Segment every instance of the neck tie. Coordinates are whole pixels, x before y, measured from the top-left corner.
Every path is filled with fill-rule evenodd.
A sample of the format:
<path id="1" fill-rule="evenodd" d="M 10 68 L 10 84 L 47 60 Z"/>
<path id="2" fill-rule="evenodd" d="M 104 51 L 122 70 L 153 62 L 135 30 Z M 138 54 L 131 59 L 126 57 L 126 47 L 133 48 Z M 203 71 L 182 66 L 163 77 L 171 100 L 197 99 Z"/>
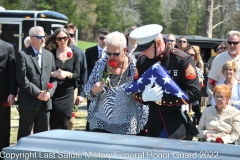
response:
<path id="1" fill-rule="evenodd" d="M 37 53 L 37 58 L 40 69 L 41 67 L 41 62 L 42 56 L 40 52 Z"/>
<path id="2" fill-rule="evenodd" d="M 98 58 L 100 59 L 102 56 L 102 50 L 99 50 L 99 54 Z"/>

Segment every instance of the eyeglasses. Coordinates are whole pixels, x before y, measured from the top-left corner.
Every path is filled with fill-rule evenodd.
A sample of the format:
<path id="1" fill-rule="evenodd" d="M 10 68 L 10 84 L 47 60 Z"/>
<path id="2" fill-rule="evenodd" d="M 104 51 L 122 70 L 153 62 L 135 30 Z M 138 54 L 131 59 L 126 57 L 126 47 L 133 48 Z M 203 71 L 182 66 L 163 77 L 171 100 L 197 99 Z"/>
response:
<path id="1" fill-rule="evenodd" d="M 227 41 L 228 44 L 230 45 L 234 44 L 232 45 L 237 45 L 239 42 L 240 41 L 236 42 Z"/>
<path id="2" fill-rule="evenodd" d="M 68 37 L 57 37 L 56 39 L 57 41 L 61 41 L 64 40 L 64 41 L 68 40 Z"/>
<path id="3" fill-rule="evenodd" d="M 218 51 L 222 50 L 221 49 L 221 46 L 220 48 L 215 49 Z"/>
<path id="4" fill-rule="evenodd" d="M 166 40 L 166 42 L 174 42 L 176 40 Z"/>
<path id="5" fill-rule="evenodd" d="M 141 52 L 145 51 L 146 50 L 151 47 L 154 42 L 156 41 L 154 40 L 150 42 L 145 44 L 139 45 L 137 46 L 136 51 Z"/>
<path id="6" fill-rule="evenodd" d="M 107 39 L 104 37 L 99 37 L 100 41 L 101 40 Z"/>
<path id="7" fill-rule="evenodd" d="M 109 56 L 113 55 L 114 56 L 119 56 L 120 54 L 121 53 L 117 53 L 106 51 L 106 54 Z"/>
<path id="8" fill-rule="evenodd" d="M 220 47 L 220 49 L 227 49 L 227 47 Z"/>
<path id="9" fill-rule="evenodd" d="M 40 40 L 43 38 L 46 38 L 46 36 L 33 36 L 31 37 L 35 37 Z"/>
<path id="10" fill-rule="evenodd" d="M 215 96 L 216 99 L 221 99 L 222 100 L 226 99 L 226 96 Z"/>
<path id="11" fill-rule="evenodd" d="M 180 43 L 186 43 L 188 41 L 182 40 L 177 41 Z"/>
<path id="12" fill-rule="evenodd" d="M 70 34 L 69 32 L 69 36 L 72 38 L 76 35 L 74 34 Z"/>

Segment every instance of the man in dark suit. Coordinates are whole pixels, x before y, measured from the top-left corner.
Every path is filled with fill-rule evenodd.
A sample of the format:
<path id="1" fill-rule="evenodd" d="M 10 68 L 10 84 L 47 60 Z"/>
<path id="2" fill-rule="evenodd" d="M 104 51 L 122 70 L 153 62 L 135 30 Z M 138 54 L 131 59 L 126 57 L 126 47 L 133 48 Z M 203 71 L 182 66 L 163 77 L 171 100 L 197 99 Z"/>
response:
<path id="1" fill-rule="evenodd" d="M 10 44 L 0 39 L 0 160 L 1 158 L 1 154 L 2 148 L 7 147 L 9 146 L 10 136 L 10 109 L 12 108 L 8 107 L 14 104 L 14 99 L 17 92 L 17 86 L 15 74 L 16 74 L 15 69 L 15 56 L 14 49 L 13 45 Z M 2 26 L 0 22 L 0 35 L 1 33 Z"/>
<path id="2" fill-rule="evenodd" d="M 87 80 L 87 64 L 85 55 L 83 50 L 74 45 L 75 43 L 75 33 L 77 28 L 76 27 L 73 23 L 68 23 L 70 24 L 67 24 L 63 27 L 66 29 L 70 36 L 70 45 L 69 47 L 74 51 L 79 54 L 80 62 L 80 77 L 78 80 L 78 82 L 76 82 L 78 87 L 77 88 L 74 92 L 74 96 L 75 104 L 79 105 L 84 101 L 84 97 L 85 95 L 83 89 L 84 86 Z M 74 130 L 74 118 L 71 118 L 69 122 L 68 130 Z"/>
<path id="3" fill-rule="evenodd" d="M 18 99 L 19 113 L 20 116 L 19 121 L 18 140 L 23 137 L 30 135 L 31 130 L 34 122 L 34 133 L 36 133 L 48 130 L 49 122 L 50 111 L 52 108 L 52 102 L 50 98 L 53 94 L 55 90 L 57 85 L 57 81 L 55 79 L 51 79 L 51 75 L 52 71 L 56 70 L 55 65 L 55 60 L 53 54 L 42 47 L 45 38 L 44 29 L 39 26 L 35 26 L 30 29 L 29 33 L 31 40 L 31 46 L 20 51 L 16 55 L 16 78 L 20 88 L 18 95 Z M 48 84 L 50 81 L 54 86 L 48 90 Z"/>
<path id="4" fill-rule="evenodd" d="M 100 29 L 96 38 L 98 42 L 98 45 L 96 46 L 91 47 L 87 49 L 86 49 L 85 53 L 87 62 L 87 68 L 88 72 L 87 79 L 88 79 L 93 69 L 95 64 L 98 60 L 104 56 L 103 54 L 106 47 L 106 45 L 105 41 L 106 37 L 110 32 L 108 29 L 104 28 L 103 28 L 101 29 Z M 89 105 L 91 101 L 89 100 L 87 100 L 87 110 L 89 106 Z M 89 131 L 89 128 L 88 123 L 87 121 L 86 130 Z"/>
<path id="5" fill-rule="evenodd" d="M 87 80 L 87 64 L 85 55 L 83 50 L 74 45 L 75 43 L 74 37 L 75 39 L 76 26 L 72 23 L 68 23 L 70 24 L 67 24 L 63 27 L 66 29 L 70 36 L 70 48 L 75 51 L 79 54 L 80 62 L 80 77 L 78 81 L 78 92 L 75 103 L 78 105 L 80 105 L 84 100 L 84 94 L 83 87 L 85 84 Z"/>

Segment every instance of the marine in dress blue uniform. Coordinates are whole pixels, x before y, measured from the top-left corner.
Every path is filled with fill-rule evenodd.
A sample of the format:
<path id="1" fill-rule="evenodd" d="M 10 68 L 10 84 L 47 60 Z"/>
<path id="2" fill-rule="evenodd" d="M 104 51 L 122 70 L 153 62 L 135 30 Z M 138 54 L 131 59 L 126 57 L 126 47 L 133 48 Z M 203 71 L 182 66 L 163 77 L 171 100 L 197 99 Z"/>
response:
<path id="1" fill-rule="evenodd" d="M 142 26 L 131 32 L 130 37 L 137 40 L 138 45 L 137 50 L 142 52 L 137 62 L 137 69 L 140 77 L 145 71 L 155 63 L 158 62 L 168 70 L 172 78 L 179 86 L 185 93 L 188 96 L 189 100 L 188 102 L 184 100 L 169 94 L 164 93 L 162 99 L 156 102 L 152 101 L 143 102 L 142 92 L 135 93 L 135 100 L 149 105 L 149 113 L 148 122 L 146 126 L 146 131 L 148 136 L 155 137 L 167 138 L 180 139 L 192 139 L 193 135 L 196 134 L 196 128 L 190 129 L 187 135 L 187 128 L 188 130 L 186 116 L 182 114 L 181 109 L 182 105 L 185 104 L 194 102 L 198 100 L 200 96 L 200 87 L 197 72 L 194 66 L 194 63 L 191 57 L 187 54 L 181 51 L 166 44 L 163 39 L 161 34 L 162 26 L 155 24 L 150 25 Z"/>

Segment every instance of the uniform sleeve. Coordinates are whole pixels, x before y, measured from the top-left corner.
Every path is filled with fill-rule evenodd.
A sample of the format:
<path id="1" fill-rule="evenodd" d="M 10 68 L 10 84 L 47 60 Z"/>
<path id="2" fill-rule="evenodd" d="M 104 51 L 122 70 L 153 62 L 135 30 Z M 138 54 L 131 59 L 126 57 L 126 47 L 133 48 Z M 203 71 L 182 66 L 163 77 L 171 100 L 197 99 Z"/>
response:
<path id="1" fill-rule="evenodd" d="M 186 56 L 181 62 L 182 62 L 181 72 L 182 84 L 183 84 L 182 89 L 188 97 L 189 98 L 189 102 L 192 103 L 199 100 L 200 96 L 200 87 L 199 80 L 195 65 L 191 57 L 190 56 Z"/>
<path id="2" fill-rule="evenodd" d="M 11 45 L 9 48 L 8 58 L 8 62 L 7 63 L 8 67 L 6 68 L 8 68 L 9 78 L 9 92 L 10 90 L 9 94 L 16 95 L 17 93 L 17 89 L 16 74 L 16 67 L 15 54 L 14 47 Z"/>

